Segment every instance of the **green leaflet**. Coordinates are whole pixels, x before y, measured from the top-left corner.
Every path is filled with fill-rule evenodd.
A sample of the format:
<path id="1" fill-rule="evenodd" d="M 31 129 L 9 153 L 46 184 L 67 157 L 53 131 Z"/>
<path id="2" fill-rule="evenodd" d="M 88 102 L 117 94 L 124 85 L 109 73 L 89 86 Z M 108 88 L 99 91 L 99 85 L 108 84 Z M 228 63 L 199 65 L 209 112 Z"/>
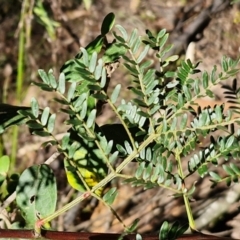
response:
<path id="1" fill-rule="evenodd" d="M 85 47 L 86 52 L 89 56 L 90 57 L 95 53 L 100 53 L 104 46 L 107 50 L 108 49 L 108 45 L 106 37 L 106 35 L 112 28 L 114 24 L 115 20 L 115 16 L 113 13 L 109 13 L 104 19 L 101 28 L 101 34 L 98 36 L 91 42 Z M 80 78 L 82 73 L 77 70 L 78 64 L 76 61 L 77 60 L 81 63 L 85 63 L 86 65 L 86 60 L 88 60 L 84 57 L 86 56 L 85 52 L 82 48 L 81 50 L 75 57 L 75 58 L 68 61 L 64 64 L 60 70 L 62 72 L 64 72 L 67 80 L 75 81 L 79 80 L 79 76 Z M 111 53 L 112 57 L 116 59 L 115 53 Z M 111 58 L 109 55 L 107 59 Z"/>
<path id="2" fill-rule="evenodd" d="M 72 144 L 76 143 L 77 148 L 75 149 L 72 158 L 65 158 L 64 163 L 65 168 L 69 184 L 74 188 L 81 192 L 87 190 L 79 175 L 81 175 L 84 180 L 86 185 L 91 189 L 93 187 L 99 182 L 107 175 L 108 169 L 106 164 L 104 161 L 104 156 L 103 154 L 94 141 L 90 141 L 80 136 L 72 128 L 70 131 L 70 142 L 67 147 L 67 151 L 72 155 L 70 151 L 71 151 Z M 100 196 L 102 192 L 101 188 L 95 192 Z M 101 141 L 106 141 L 105 137 L 99 137 Z M 99 128 L 96 129 L 99 131 Z"/>
<path id="3" fill-rule="evenodd" d="M 31 110 L 31 108 L 27 107 L 11 106 L 13 105 L 5 104 L 1 103 L 0 106 L 0 134 L 4 132 L 7 128 L 13 125 L 18 125 L 24 123 L 26 119 L 26 117 L 20 114 L 19 113 L 20 110 L 22 110 L 30 112 Z"/>

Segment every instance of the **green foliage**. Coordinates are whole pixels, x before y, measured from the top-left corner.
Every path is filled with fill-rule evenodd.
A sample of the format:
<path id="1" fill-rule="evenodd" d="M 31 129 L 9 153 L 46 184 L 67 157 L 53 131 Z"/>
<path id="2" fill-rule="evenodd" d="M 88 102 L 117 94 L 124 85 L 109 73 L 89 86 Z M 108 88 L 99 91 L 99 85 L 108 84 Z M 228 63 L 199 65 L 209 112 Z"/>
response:
<path id="1" fill-rule="evenodd" d="M 231 3 L 232 4 L 239 3 L 240 1 L 240 0 L 232 0 Z"/>
<path id="2" fill-rule="evenodd" d="M 23 109 L 28 112 L 29 115 L 31 112 L 28 107 L 18 107 L 7 104 L 5 104 L 1 103 L 0 106 L 1 111 L 0 114 L 1 118 L 0 119 L 0 133 L 2 133 L 9 127 L 16 124 L 18 125 L 24 123 L 26 119 L 26 117 L 17 113 L 22 109 Z"/>
<path id="3" fill-rule="evenodd" d="M 87 11 L 88 10 L 89 10 L 92 4 L 92 0 L 83 0 L 84 5 Z"/>
<path id="4" fill-rule="evenodd" d="M 18 185 L 16 190 L 17 194 L 16 201 L 17 205 L 21 211 L 23 218 L 24 216 L 26 226 L 24 227 L 28 228 L 33 229 L 37 220 L 47 216 L 55 211 L 57 201 L 57 197 L 56 180 L 53 173 L 51 169 L 48 165 L 43 164 L 41 165 L 35 165 L 28 168 L 23 172 L 19 179 Z M 48 223 L 44 227 L 49 228 Z"/>
<path id="5" fill-rule="evenodd" d="M 44 26 L 50 38 L 50 39 L 55 40 L 56 36 L 56 31 L 55 29 L 60 26 L 60 23 L 57 22 L 51 19 L 48 14 L 46 10 L 43 5 L 42 1 L 38 0 L 38 2 L 37 0 L 34 8 L 33 11 L 35 15 L 36 20 L 42 25 Z"/>
<path id="6" fill-rule="evenodd" d="M 111 205 L 114 201 L 114 200 L 116 197 L 117 193 L 117 189 L 115 188 L 111 188 L 103 197 L 103 199 L 107 204 Z"/>
<path id="7" fill-rule="evenodd" d="M 0 105 L 3 110 L 4 120 L 0 121 L 0 128 L 2 132 L 8 127 L 14 124 L 25 122 L 33 134 L 52 138 L 42 146 L 50 144 L 56 145 L 58 151 L 64 155 L 64 165 L 69 184 L 77 190 L 85 193 L 78 199 L 62 208 L 61 212 L 68 210 L 87 196 L 91 195 L 102 201 L 110 208 L 117 195 L 117 188 L 111 188 L 102 198 L 104 187 L 116 177 L 121 177 L 134 186 L 141 186 L 146 189 L 161 187 L 171 190 L 175 197 L 183 197 L 186 205 L 190 228 L 195 228 L 189 202 L 195 190 L 195 184 L 190 182 L 191 187 L 187 190 L 184 185 L 192 174 L 198 173 L 202 178 L 209 174 L 214 185 L 224 180 L 228 184 L 238 181 L 240 170 L 237 164 L 231 163 L 223 164 L 222 168 L 227 174 L 223 177 L 212 171 L 212 166 L 217 166 L 221 164 L 221 160 L 238 159 L 240 154 L 239 141 L 240 131 L 234 131 L 230 126 L 239 124 L 240 118 L 237 114 L 238 97 L 240 90 L 236 86 L 226 87 L 224 81 L 235 76 L 239 69 L 239 61 L 224 57 L 221 62 L 222 70 L 218 71 L 215 65 L 210 73 L 204 71 L 200 76 L 199 63 L 194 64 L 190 60 L 182 61 L 175 71 L 169 69 L 169 65 L 174 63 L 179 57 L 174 55 L 166 58 L 166 54 L 171 50 L 172 45 L 167 45 L 169 35 L 164 29 L 155 35 L 148 29 L 145 36 L 140 36 L 135 28 L 130 34 L 125 28 L 119 25 L 114 26 L 115 14 L 111 13 L 105 17 L 101 29 L 101 34 L 79 52 L 76 56 L 65 63 L 58 78 L 54 76 L 53 71 L 38 70 L 42 81 L 33 83 L 44 91 L 55 92 L 59 95 L 54 100 L 61 104 L 61 111 L 67 115 L 68 119 L 64 124 L 70 128 L 61 140 L 56 139 L 54 133 L 56 114 L 48 107 L 41 109 L 36 99 L 32 99 L 31 108 L 12 107 L 6 110 L 5 105 Z M 29 181 L 33 187 L 29 191 L 43 191 L 42 182 L 51 188 L 55 188 L 54 179 L 50 170 L 45 164 L 26 170 L 28 175 L 24 172 L 21 176 L 17 191 L 20 198 L 18 205 L 22 209 L 21 203 L 26 202 L 30 195 L 22 196 L 30 186 L 24 187 L 23 181 Z M 196 100 L 206 96 L 215 97 L 211 88 L 221 83 L 227 93 L 236 99 L 236 108 L 226 113 L 223 105 L 201 109 L 194 115 L 193 105 L 197 105 Z M 120 99 L 120 92 L 124 90 L 121 82 L 116 83 L 113 89 L 109 91 L 108 86 L 112 76 L 112 72 L 116 70 L 118 64 L 122 64 L 126 69 L 130 82 L 128 88 L 133 97 L 129 99 Z M 120 124 L 108 124 L 98 127 L 96 120 L 103 104 L 108 104 L 119 120 Z M 175 223 L 170 227 L 165 222 L 160 231 L 160 239 L 174 239 L 186 230 Z M 35 173 L 43 168 L 51 177 L 51 182 L 46 182 L 46 176 L 42 174 L 38 180 L 40 185 L 32 185 L 33 178 L 29 171 Z M 138 163 L 133 175 L 125 176 L 122 172 L 132 160 Z M 196 148 L 199 140 L 211 135 L 209 145 L 201 149 Z M 36 219 L 35 212 L 25 213 L 26 224 L 31 226 Z M 46 217 L 47 212 L 39 212 L 44 224 L 58 215 L 59 211 L 55 214 Z M 213 138 L 211 134 L 217 130 L 225 131 L 225 135 Z M 183 168 L 183 158 L 190 156 L 186 169 Z M 106 39 L 110 33 L 115 40 L 110 43 Z M 150 50 L 154 53 L 154 59 L 149 59 L 148 54 Z M 48 214 L 54 211 L 55 197 Z M 122 160 L 117 167 L 115 163 L 120 156 Z M 193 120 L 189 123 L 188 117 L 192 114 Z"/>
<path id="8" fill-rule="evenodd" d="M 18 183 L 18 181 L 19 175 L 15 173 L 11 173 L 11 168 L 10 170 L 11 162 L 9 156 L 5 155 L 4 155 L 0 157 L 0 185 L 1 193 L 0 195 L 1 199 L 4 199 L 12 194 L 15 190 Z"/>
<path id="9" fill-rule="evenodd" d="M 159 234 L 159 239 L 163 239 L 174 240 L 181 236 L 188 228 L 188 225 L 181 226 L 178 222 L 174 222 L 171 226 L 166 220 L 162 225 Z"/>
<path id="10" fill-rule="evenodd" d="M 10 164 L 10 160 L 8 156 L 4 155 L 5 156 L 1 156 L 0 161 L 0 188 L 5 180 L 6 180 L 7 174 L 9 170 Z"/>

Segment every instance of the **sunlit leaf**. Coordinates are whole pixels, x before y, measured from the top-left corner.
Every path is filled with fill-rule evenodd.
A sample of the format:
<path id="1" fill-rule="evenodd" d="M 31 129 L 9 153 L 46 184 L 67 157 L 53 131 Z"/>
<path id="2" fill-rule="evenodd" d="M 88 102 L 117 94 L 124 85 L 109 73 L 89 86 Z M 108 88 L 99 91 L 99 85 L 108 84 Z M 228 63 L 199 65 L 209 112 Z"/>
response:
<path id="1" fill-rule="evenodd" d="M 45 84 L 46 82 L 47 86 L 49 83 L 49 79 L 47 74 L 44 70 L 40 69 L 39 68 L 38 73 L 39 75 Z"/>
<path id="2" fill-rule="evenodd" d="M 71 83 L 71 84 L 68 91 L 67 98 L 69 102 L 71 101 L 74 96 L 77 84 L 75 83 L 77 82 L 75 82 Z"/>
<path id="3" fill-rule="evenodd" d="M 90 113 L 88 117 L 87 122 L 86 124 L 88 128 L 91 128 L 95 122 L 96 116 L 96 114 L 97 110 L 95 109 L 93 109 Z"/>
<path id="4" fill-rule="evenodd" d="M 43 112 L 41 116 L 41 122 L 44 127 L 47 123 L 49 116 L 50 112 L 50 108 L 48 107 L 46 107 Z"/>
<path id="5" fill-rule="evenodd" d="M 65 76 L 63 72 L 61 73 L 60 73 L 58 81 L 58 88 L 57 88 L 60 93 L 63 94 L 65 93 L 66 85 Z"/>
<path id="6" fill-rule="evenodd" d="M 112 188 L 103 196 L 103 200 L 109 205 L 111 205 L 114 201 L 117 195 L 118 194 L 117 189 L 115 186 L 114 188 Z"/>
<path id="7" fill-rule="evenodd" d="M 150 45 L 146 45 L 144 49 L 140 54 L 137 59 L 136 62 L 139 63 L 145 58 L 148 52 L 150 47 L 148 46 Z"/>
<path id="8" fill-rule="evenodd" d="M 39 114 L 39 106 L 37 100 L 34 98 L 32 98 L 31 102 L 31 106 L 32 112 L 35 118 L 38 118 Z"/>
<path id="9" fill-rule="evenodd" d="M 120 25 L 116 25 L 116 26 L 121 33 L 125 41 L 127 41 L 128 37 L 128 35 L 125 29 Z"/>
<path id="10" fill-rule="evenodd" d="M 56 114 L 52 114 L 48 120 L 47 128 L 49 133 L 52 133 L 54 129 L 55 125 Z"/>
<path id="11" fill-rule="evenodd" d="M 48 73 L 49 83 L 53 89 L 56 89 L 57 87 L 57 82 L 55 76 L 53 75 L 53 71 L 51 68 Z"/>
<path id="12" fill-rule="evenodd" d="M 116 102 L 120 92 L 121 88 L 121 84 L 120 84 L 116 85 L 116 86 L 113 91 L 110 98 L 113 104 L 114 103 Z"/>
<path id="13" fill-rule="evenodd" d="M 94 51 L 91 57 L 89 64 L 89 70 L 92 74 L 94 72 L 97 62 L 97 53 Z"/>

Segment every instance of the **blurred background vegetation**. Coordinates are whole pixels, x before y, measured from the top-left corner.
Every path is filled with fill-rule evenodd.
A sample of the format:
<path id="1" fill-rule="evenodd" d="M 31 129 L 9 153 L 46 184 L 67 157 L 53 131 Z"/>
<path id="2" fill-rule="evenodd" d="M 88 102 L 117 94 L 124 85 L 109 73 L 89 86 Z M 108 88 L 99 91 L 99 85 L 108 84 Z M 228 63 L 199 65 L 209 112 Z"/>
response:
<path id="1" fill-rule="evenodd" d="M 76 55 L 80 47 L 84 47 L 99 34 L 102 20 L 107 13 L 114 12 L 118 23 L 131 31 L 136 27 L 141 34 L 148 28 L 155 33 L 164 28 L 170 33 L 170 40 L 177 47 L 173 50 L 183 58 L 187 57 L 195 61 L 202 60 L 201 69 L 210 70 L 214 64 L 219 65 L 221 57 L 225 55 L 236 59 L 240 54 L 240 7 L 239 3 L 231 5 L 229 0 L 167 0 L 163 1 L 155 0 L 84 0 L 71 0 L 67 1 L 57 0 L 0 0 L 0 101 L 5 103 L 28 106 L 32 97 L 36 97 L 43 108 L 49 105 L 57 106 L 52 102 L 53 96 L 42 92 L 37 88 L 30 85 L 31 81 L 38 79 L 37 70 L 41 68 L 47 71 L 52 68 L 57 76 L 64 62 Z M 139 229 L 140 233 L 156 231 L 165 219 L 170 221 L 179 220 L 187 222 L 184 205 L 181 200 L 170 197 L 167 191 L 162 189 L 145 191 L 141 188 L 134 188 L 115 182 L 111 183 L 119 187 L 119 196 L 113 206 L 124 219 L 126 224 L 131 224 L 134 219 L 140 218 Z M 233 185 L 230 189 L 223 185 L 210 189 L 211 184 L 207 178 L 203 180 L 195 176 L 199 190 L 194 196 L 193 207 L 198 229 L 216 233 L 222 236 L 230 236 L 240 238 L 239 222 L 240 218 L 239 209 L 240 185 Z M 84 202 L 56 220 L 52 226 L 59 230 L 74 231 L 115 232 L 122 232 L 122 227 L 106 208 L 94 200 Z M 54 149 L 40 149 L 42 139 L 31 135 L 26 127 L 21 127 L 20 130 L 12 128 L 1 137 L 0 148 L 1 154 L 7 154 L 11 156 L 12 164 L 12 172 L 21 173 L 23 169 L 37 163 L 42 163 L 53 153 Z M 59 195 L 58 208 L 68 202 L 78 194 L 68 186 L 60 160 L 51 164 L 58 178 L 58 185 Z M 125 96 L 129 95 L 127 88 L 129 80 L 123 68 L 115 70 L 111 85 L 115 86 L 117 82 L 121 82 L 125 88 L 121 94 Z M 115 120 L 111 111 L 106 107 L 98 120 L 100 125 Z M 66 129 L 61 129 L 61 123 L 65 120 L 64 116 L 57 118 L 56 134 L 63 134 Z M 221 99 L 221 92 L 216 89 L 216 98 Z M 226 201 L 230 197 L 232 201 Z"/>

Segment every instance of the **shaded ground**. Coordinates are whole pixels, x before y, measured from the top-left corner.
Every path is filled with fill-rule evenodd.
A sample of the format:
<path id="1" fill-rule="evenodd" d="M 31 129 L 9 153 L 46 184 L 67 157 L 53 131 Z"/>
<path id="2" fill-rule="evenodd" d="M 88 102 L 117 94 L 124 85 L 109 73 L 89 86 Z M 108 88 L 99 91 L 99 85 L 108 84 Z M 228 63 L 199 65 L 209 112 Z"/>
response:
<path id="1" fill-rule="evenodd" d="M 80 46 L 86 46 L 88 42 L 98 35 L 102 19 L 109 12 L 115 12 L 118 23 L 130 30 L 137 28 L 140 33 L 144 33 L 146 28 L 156 32 L 165 27 L 171 34 L 172 42 L 180 43 L 181 38 L 189 27 L 204 10 L 220 1 L 199 1 L 195 0 L 187 1 L 168 0 L 164 1 L 150 0 L 113 1 L 109 0 L 103 1 L 94 1 L 89 11 L 85 10 L 81 1 L 66 1 L 55 0 L 43 2 L 53 18 L 62 24 L 57 30 L 57 39 L 50 41 L 43 26 L 38 23 L 34 17 L 31 23 L 32 27 L 31 43 L 27 49 L 25 74 L 24 81 L 25 86 L 22 96 L 22 105 L 29 105 L 32 96 L 38 96 L 39 101 L 44 108 L 53 97 L 41 92 L 35 87 L 29 87 L 30 81 L 37 79 L 37 69 L 41 68 L 47 70 L 52 66 L 57 74 L 61 66 L 66 60 L 76 55 Z M 144 191 L 140 188 L 134 188 L 114 182 L 119 188 L 119 196 L 114 204 L 114 208 L 125 220 L 125 224 L 131 224 L 134 219 L 140 218 L 139 232 L 152 232 L 158 230 L 163 220 L 167 219 L 171 221 L 176 220 L 187 221 L 183 202 L 179 199 L 173 199 L 166 190 L 161 189 Z M 226 55 L 236 59 L 240 53 L 240 12 L 238 6 L 224 5 L 227 1 L 222 1 L 224 7 L 217 14 L 210 13 L 210 22 L 202 27 L 203 32 L 199 31 L 195 35 L 195 44 L 190 50 L 189 56 L 196 61 L 203 60 L 202 69 L 210 70 L 214 64 L 219 65 L 221 56 Z M 232 235 L 232 237 L 240 238 L 240 233 L 237 228 L 239 221 L 238 209 L 240 192 L 240 188 L 237 184 L 231 188 L 227 188 L 223 185 L 210 191 L 210 183 L 208 179 L 202 180 L 196 176 L 198 190 L 194 196 L 196 202 L 192 202 L 199 229 L 214 232 L 223 232 L 222 235 Z M 0 0 L 0 83 L 1 88 L 0 97 L 10 104 L 17 104 L 14 95 L 16 84 L 19 15 L 22 2 L 11 0 Z M 59 230 L 75 231 L 114 232 L 122 232 L 122 226 L 105 207 L 93 200 L 81 204 L 59 218 L 53 225 Z M 19 138 L 18 162 L 17 169 L 22 169 L 35 163 L 42 163 L 51 155 L 52 149 L 48 151 L 38 150 L 41 140 L 37 137 L 30 136 L 27 130 L 22 128 Z M 53 164 L 57 176 L 61 176 L 59 183 L 59 207 L 77 195 L 67 185 L 60 161 Z M 115 73 L 116 82 L 120 80 L 127 86 L 127 80 L 123 70 L 121 69 Z M 104 114 L 97 120 L 101 123 L 112 120 L 112 113 L 106 109 Z M 176 51 L 180 50 L 184 57 L 189 42 L 185 42 Z M 5 136 L 4 146 L 7 153 L 11 152 L 11 142 L 7 141 Z M 64 133 L 60 123 L 65 119 L 61 118 L 57 130 L 59 134 Z M 122 95 L 128 95 L 126 90 Z M 230 198 L 234 201 L 225 201 Z M 210 220 L 204 223 L 204 219 Z M 133 168 L 129 167 L 129 171 Z"/>

